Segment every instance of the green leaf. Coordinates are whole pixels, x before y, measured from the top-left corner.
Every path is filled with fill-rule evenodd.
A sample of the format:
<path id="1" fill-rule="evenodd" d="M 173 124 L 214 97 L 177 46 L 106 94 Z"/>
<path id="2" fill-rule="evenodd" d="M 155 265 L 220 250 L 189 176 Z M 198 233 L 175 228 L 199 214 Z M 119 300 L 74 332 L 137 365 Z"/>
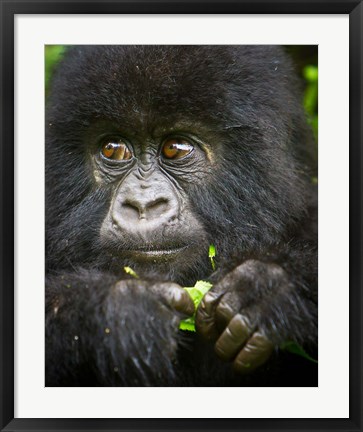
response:
<path id="1" fill-rule="evenodd" d="M 63 56 L 67 48 L 66 46 L 62 45 L 46 45 L 45 48 L 45 85 L 48 90 L 50 80 L 53 73 L 54 69 Z"/>
<path id="2" fill-rule="evenodd" d="M 304 77 L 307 81 L 312 82 L 317 82 L 318 80 L 318 67 L 314 65 L 306 65 L 303 71 Z"/>
<path id="3" fill-rule="evenodd" d="M 203 297 L 211 288 L 212 284 L 206 281 L 200 280 L 201 281 L 197 281 L 194 287 L 184 287 L 184 289 L 188 292 L 192 299 L 195 305 L 195 308 L 197 308 Z"/>
<path id="4" fill-rule="evenodd" d="M 180 324 L 179 328 L 182 330 L 195 332 L 195 325 L 194 318 L 189 318 L 180 322 Z"/>
<path id="5" fill-rule="evenodd" d="M 201 280 L 200 280 L 198 281 L 197 281 L 194 287 L 197 290 L 203 293 L 203 295 L 207 293 L 212 287 L 213 285 L 209 282 Z"/>
<path id="6" fill-rule="evenodd" d="M 140 278 L 139 277 L 137 274 L 132 268 L 125 266 L 124 269 L 125 273 L 126 273 L 136 278 Z"/>
<path id="7" fill-rule="evenodd" d="M 209 282 L 201 280 L 196 282 L 195 287 L 183 287 L 188 292 L 194 303 L 195 309 L 196 310 L 205 294 L 212 288 L 212 284 Z M 195 331 L 195 313 L 194 313 L 192 317 L 186 319 L 181 321 L 179 328 L 182 330 Z"/>
<path id="8" fill-rule="evenodd" d="M 286 342 L 281 345 L 280 346 L 280 350 L 281 349 L 300 356 L 312 362 L 317 363 L 319 362 L 315 359 L 314 359 L 308 354 L 306 352 L 300 345 L 295 342 L 291 341 L 287 342 Z"/>
<path id="9" fill-rule="evenodd" d="M 209 256 L 211 263 L 213 271 L 215 271 L 216 267 L 215 263 L 214 258 L 216 255 L 216 250 L 215 245 L 211 244 L 210 243 L 209 250 Z"/>
<path id="10" fill-rule="evenodd" d="M 196 282 L 195 287 L 183 287 L 188 292 L 194 303 L 195 311 L 199 305 L 204 295 L 211 289 L 212 285 L 210 282 L 200 280 Z M 195 312 L 193 316 L 181 321 L 179 327 L 182 330 L 191 331 L 195 331 Z M 138 274 L 130 267 L 125 266 L 124 269 L 125 272 L 135 278 L 139 278 Z"/>
<path id="11" fill-rule="evenodd" d="M 303 69 L 303 74 L 306 81 L 306 85 L 304 97 L 304 107 L 307 114 L 307 119 L 312 128 L 316 143 L 318 140 L 318 77 L 318 67 L 314 65 L 308 65 Z"/>

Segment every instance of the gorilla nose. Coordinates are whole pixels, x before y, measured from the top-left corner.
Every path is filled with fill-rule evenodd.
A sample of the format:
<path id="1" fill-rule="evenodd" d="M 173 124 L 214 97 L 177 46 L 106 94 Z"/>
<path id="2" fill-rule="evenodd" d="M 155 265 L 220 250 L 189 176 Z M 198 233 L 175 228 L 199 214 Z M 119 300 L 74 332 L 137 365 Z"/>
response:
<path id="1" fill-rule="evenodd" d="M 160 228 L 177 217 L 179 206 L 177 200 L 167 196 L 157 197 L 153 199 L 145 199 L 136 196 L 132 197 L 129 196 L 114 206 L 114 210 L 112 215 L 113 221 L 119 228 L 128 232 L 140 232 L 149 231 Z"/>
<path id="2" fill-rule="evenodd" d="M 161 197 L 151 201 L 145 201 L 132 198 L 132 199 L 129 198 L 124 201 L 121 206 L 121 210 L 124 217 L 130 220 L 134 220 L 138 219 L 140 220 L 151 221 L 155 219 L 162 218 L 169 213 L 172 207 L 168 199 L 163 197 Z"/>

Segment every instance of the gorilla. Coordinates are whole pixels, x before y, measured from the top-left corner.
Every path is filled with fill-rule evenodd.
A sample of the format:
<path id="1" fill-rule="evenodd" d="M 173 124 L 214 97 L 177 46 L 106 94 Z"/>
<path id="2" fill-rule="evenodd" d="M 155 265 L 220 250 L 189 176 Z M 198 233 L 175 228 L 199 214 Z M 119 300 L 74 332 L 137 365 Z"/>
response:
<path id="1" fill-rule="evenodd" d="M 317 355 L 317 194 L 312 179 L 316 169 L 312 155 L 313 141 L 302 106 L 301 87 L 291 61 L 281 46 L 117 46 L 72 46 L 55 72 L 46 104 L 46 228 L 45 353 L 47 386 L 317 386 L 317 363 L 283 348 L 292 344 L 314 359 Z M 199 280 L 209 281 L 212 286 L 195 311 L 193 301 L 184 287 L 192 287 Z M 195 332 L 180 330 L 180 321 L 195 314 Z M 215 266 L 211 266 L 208 254 L 210 244 L 216 248 Z M 124 272 L 129 266 L 135 275 Z"/>

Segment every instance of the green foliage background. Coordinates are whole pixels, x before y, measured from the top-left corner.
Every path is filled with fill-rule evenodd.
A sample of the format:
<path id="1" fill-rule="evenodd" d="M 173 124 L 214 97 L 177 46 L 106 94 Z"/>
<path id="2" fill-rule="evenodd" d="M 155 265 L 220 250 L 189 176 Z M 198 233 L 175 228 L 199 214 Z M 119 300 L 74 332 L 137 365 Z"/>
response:
<path id="1" fill-rule="evenodd" d="M 50 80 L 54 71 L 56 65 L 60 61 L 64 54 L 67 48 L 65 45 L 46 45 L 45 48 L 45 83 L 46 95 L 48 92 Z"/>

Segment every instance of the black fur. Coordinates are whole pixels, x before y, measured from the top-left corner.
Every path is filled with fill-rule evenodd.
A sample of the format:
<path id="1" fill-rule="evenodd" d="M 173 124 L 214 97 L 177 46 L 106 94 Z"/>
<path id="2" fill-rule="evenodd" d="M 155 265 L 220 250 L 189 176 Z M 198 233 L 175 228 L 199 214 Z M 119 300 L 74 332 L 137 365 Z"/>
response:
<path id="1" fill-rule="evenodd" d="M 309 178 L 315 173 L 311 161 L 311 136 L 301 104 L 300 87 L 288 58 L 278 46 L 79 46 L 70 49 L 55 75 L 47 103 L 46 122 L 46 382 L 47 386 L 180 385 L 200 386 L 233 385 L 317 385 L 317 367 L 299 356 L 281 351 L 278 347 L 286 341 L 295 341 L 316 357 L 317 341 L 317 200 Z M 100 151 L 96 137 L 115 128 L 141 149 L 158 142 L 156 136 L 170 134 L 176 125 L 201 140 L 203 165 L 168 172 L 186 209 L 176 225 L 162 235 L 157 231 L 145 239 L 146 245 L 166 239 L 173 244 L 187 243 L 193 252 L 179 256 L 173 263 L 145 265 L 124 256 L 137 242 L 130 233 L 105 239 L 100 230 L 125 175 L 115 178 L 110 173 L 98 180 L 93 159 Z M 211 343 L 200 335 L 178 331 L 180 316 L 158 291 L 147 287 L 165 280 L 191 287 L 199 278 L 212 280 L 216 294 L 230 290 L 231 307 L 246 316 L 276 347 L 268 362 L 251 374 L 243 375 L 233 372 L 231 365 L 218 359 Z M 218 269 L 213 275 L 208 257 L 208 245 L 216 244 Z M 225 277 L 237 267 L 240 279 L 225 287 Z M 132 279 L 122 271 L 125 265 L 131 266 L 142 279 Z M 243 263 L 256 263 L 250 276 Z M 272 275 L 275 268 L 281 269 L 274 280 Z"/>

